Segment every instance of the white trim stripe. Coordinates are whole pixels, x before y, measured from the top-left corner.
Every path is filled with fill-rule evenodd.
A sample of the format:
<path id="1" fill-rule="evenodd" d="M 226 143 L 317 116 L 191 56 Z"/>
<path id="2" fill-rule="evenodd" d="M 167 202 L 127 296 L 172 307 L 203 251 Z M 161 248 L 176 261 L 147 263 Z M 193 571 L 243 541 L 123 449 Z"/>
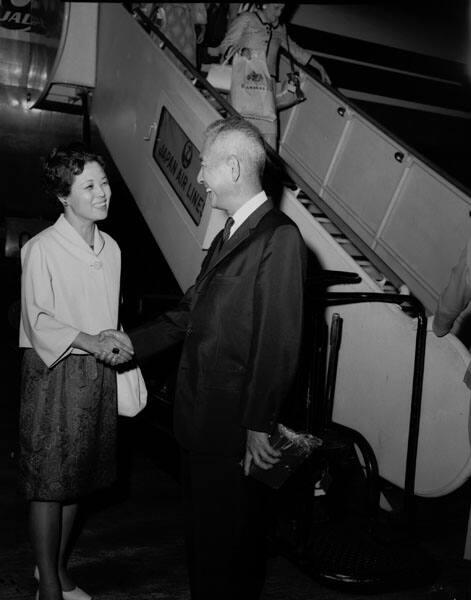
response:
<path id="1" fill-rule="evenodd" d="M 361 92 L 340 87 L 338 91 L 348 98 L 381 104 L 389 105 L 404 108 L 439 114 L 467 119 L 471 119 L 471 112 L 462 111 L 450 109 L 438 106 L 409 101 L 401 99 L 383 96 L 375 94 Z"/>

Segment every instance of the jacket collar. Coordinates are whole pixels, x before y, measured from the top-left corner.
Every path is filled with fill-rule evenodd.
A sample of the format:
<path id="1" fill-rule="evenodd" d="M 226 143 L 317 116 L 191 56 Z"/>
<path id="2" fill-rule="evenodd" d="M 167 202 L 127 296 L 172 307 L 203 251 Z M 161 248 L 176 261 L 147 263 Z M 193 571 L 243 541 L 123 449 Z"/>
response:
<path id="1" fill-rule="evenodd" d="M 279 19 L 277 25 L 274 26 L 272 23 L 264 21 L 258 10 L 255 10 L 254 13 L 258 18 L 261 24 L 262 24 L 266 27 L 269 27 L 271 31 L 272 30 L 277 29 L 280 23 Z"/>
<path id="2" fill-rule="evenodd" d="M 246 238 L 251 234 L 252 230 L 256 228 L 261 220 L 269 211 L 273 209 L 273 202 L 268 198 L 263 204 L 248 217 L 229 239 L 218 254 L 222 231 L 215 237 L 211 250 L 212 254 L 210 258 L 205 272 L 201 274 L 201 280 L 224 259 L 238 247 L 239 247 Z"/>
<path id="3" fill-rule="evenodd" d="M 104 239 L 96 224 L 94 227 L 94 248 L 92 250 L 81 236 L 67 220 L 63 214 L 61 214 L 53 226 L 67 241 L 75 246 L 82 251 L 97 255 L 100 254 L 104 246 Z"/>

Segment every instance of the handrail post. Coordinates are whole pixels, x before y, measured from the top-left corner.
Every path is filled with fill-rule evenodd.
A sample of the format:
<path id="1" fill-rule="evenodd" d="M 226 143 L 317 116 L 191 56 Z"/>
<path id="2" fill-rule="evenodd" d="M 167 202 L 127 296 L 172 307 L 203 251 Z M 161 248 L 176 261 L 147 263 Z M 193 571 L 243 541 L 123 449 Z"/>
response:
<path id="1" fill-rule="evenodd" d="M 415 491 L 415 482 L 421 410 L 427 329 L 427 322 L 424 308 L 420 301 L 413 296 L 398 294 L 355 292 L 328 292 L 326 296 L 326 305 L 331 306 L 342 304 L 348 304 L 372 302 L 388 303 L 401 305 L 408 304 L 408 313 L 411 314 L 410 306 L 413 312 L 412 316 L 418 320 L 415 349 L 408 437 L 406 460 L 403 509 L 409 529 L 414 531 L 416 514 Z"/>

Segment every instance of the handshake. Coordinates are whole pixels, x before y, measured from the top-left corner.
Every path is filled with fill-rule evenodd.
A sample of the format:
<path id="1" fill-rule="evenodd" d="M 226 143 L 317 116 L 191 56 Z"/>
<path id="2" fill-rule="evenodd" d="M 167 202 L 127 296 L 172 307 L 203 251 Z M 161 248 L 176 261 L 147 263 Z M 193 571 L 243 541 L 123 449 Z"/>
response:
<path id="1" fill-rule="evenodd" d="M 127 362 L 133 358 L 134 352 L 132 343 L 128 335 L 122 331 L 110 329 L 101 331 L 96 337 L 93 352 L 96 359 L 112 366 L 117 366 Z"/>

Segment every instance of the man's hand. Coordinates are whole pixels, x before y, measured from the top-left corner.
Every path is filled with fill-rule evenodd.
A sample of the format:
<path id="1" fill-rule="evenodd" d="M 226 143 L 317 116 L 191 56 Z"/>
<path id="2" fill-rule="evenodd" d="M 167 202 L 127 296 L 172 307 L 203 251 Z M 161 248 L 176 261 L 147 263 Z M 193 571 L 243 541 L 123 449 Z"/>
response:
<path id="1" fill-rule="evenodd" d="M 134 349 L 128 335 L 121 331 L 109 329 L 110 330 L 104 330 L 98 334 L 99 350 L 95 354 L 95 358 L 104 362 L 112 366 L 116 366 L 122 364 L 131 360 L 134 354 Z"/>
<path id="2" fill-rule="evenodd" d="M 270 445 L 268 433 L 248 430 L 247 435 L 246 450 L 244 462 L 244 471 L 245 475 L 249 474 L 252 461 L 259 467 L 266 470 L 272 468 L 272 466 L 278 462 L 281 455 L 282 454 Z"/>

